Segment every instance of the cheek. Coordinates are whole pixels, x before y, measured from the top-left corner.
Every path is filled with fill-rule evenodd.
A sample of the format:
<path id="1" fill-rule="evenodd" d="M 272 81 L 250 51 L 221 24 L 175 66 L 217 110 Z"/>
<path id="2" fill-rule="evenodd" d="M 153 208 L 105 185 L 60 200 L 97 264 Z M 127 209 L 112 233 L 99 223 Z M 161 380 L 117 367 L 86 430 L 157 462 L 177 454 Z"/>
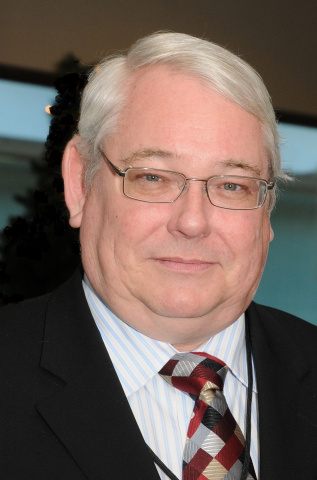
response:
<path id="1" fill-rule="evenodd" d="M 111 225 L 116 232 L 118 237 L 123 236 L 126 240 L 129 239 L 135 241 L 149 238 L 153 234 L 166 226 L 168 219 L 168 215 L 164 214 L 164 208 L 158 208 L 158 206 L 153 204 L 139 202 L 127 199 L 127 202 L 123 202 L 125 208 L 117 209 L 117 212 L 112 216 Z"/>
<path id="2" fill-rule="evenodd" d="M 107 256 L 107 262 L 111 263 L 114 259 L 117 267 L 135 263 L 137 257 L 140 259 L 148 253 L 159 241 L 158 239 L 163 237 L 159 233 L 163 231 L 166 220 L 161 209 L 157 209 L 156 206 L 127 199 L 124 198 L 120 205 L 116 204 L 116 209 L 107 209 L 107 212 L 103 212 L 103 222 L 102 226 L 103 234 L 103 246 L 102 244 L 103 256 Z M 98 246 L 100 251 L 101 245 Z"/>
<path id="3" fill-rule="evenodd" d="M 250 273 L 254 272 L 256 275 L 261 275 L 265 265 L 269 247 L 269 244 L 271 240 L 271 230 L 269 217 L 267 215 L 263 215 L 261 222 L 255 222 L 255 225 L 249 235 L 250 236 L 248 248 L 246 253 L 249 257 L 250 261 Z"/>
<path id="4" fill-rule="evenodd" d="M 260 211 L 241 212 L 235 212 L 236 216 L 222 223 L 222 237 L 227 248 L 229 250 L 236 263 L 237 268 L 242 270 L 246 269 L 253 270 L 249 267 L 253 264 L 255 268 L 265 263 L 269 243 L 272 237 L 269 218 L 267 214 Z"/>

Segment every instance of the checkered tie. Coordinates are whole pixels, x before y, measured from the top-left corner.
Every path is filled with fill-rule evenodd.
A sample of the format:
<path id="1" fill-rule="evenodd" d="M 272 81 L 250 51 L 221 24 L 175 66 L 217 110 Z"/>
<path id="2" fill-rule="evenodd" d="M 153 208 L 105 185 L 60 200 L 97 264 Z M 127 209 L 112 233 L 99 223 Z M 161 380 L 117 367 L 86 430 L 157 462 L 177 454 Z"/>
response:
<path id="1" fill-rule="evenodd" d="M 189 424 L 183 458 L 183 480 L 203 480 L 207 479 L 218 480 L 233 480 L 240 479 L 243 467 L 245 448 L 245 440 L 240 428 L 234 419 L 229 409 L 222 391 L 224 382 L 228 368 L 226 364 L 220 360 L 205 353 L 193 352 L 195 353 L 178 353 L 165 365 L 159 373 L 163 376 L 168 383 L 184 392 L 188 393 L 195 402 L 194 410 Z M 251 459 L 250 458 L 248 480 L 256 479 L 256 477 Z"/>

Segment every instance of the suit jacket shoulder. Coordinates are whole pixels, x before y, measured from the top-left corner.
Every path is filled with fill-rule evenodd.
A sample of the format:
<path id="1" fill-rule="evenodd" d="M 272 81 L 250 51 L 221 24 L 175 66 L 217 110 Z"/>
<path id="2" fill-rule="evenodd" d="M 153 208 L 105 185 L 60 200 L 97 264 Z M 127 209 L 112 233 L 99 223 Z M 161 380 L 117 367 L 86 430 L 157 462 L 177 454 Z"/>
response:
<path id="1" fill-rule="evenodd" d="M 317 479 L 317 458 L 316 454 L 317 432 L 317 327 L 285 312 L 252 303 L 246 313 L 249 322 L 252 348 L 257 383 L 258 397 L 260 443 L 260 479 L 280 479 L 297 480 L 304 477 L 311 479 Z"/>
<path id="2" fill-rule="evenodd" d="M 271 322 L 279 325 L 282 333 L 293 340 L 302 351 L 304 355 L 310 355 L 310 359 L 313 363 L 317 363 L 316 347 L 317 349 L 317 326 L 287 312 L 274 308 L 261 305 L 253 302 L 249 308 L 249 311 L 256 311 L 261 318 L 267 323 L 268 328 L 271 328 Z"/>
<path id="3" fill-rule="evenodd" d="M 43 297 L 0 309 L 0 351 L 1 357 L 0 380 L 1 387 L 0 404 L 0 477 L 9 480 L 24 479 L 41 480 L 84 480 L 125 479 L 137 480 L 159 479 L 158 474 L 135 420 L 86 301 L 82 286 L 81 276 L 78 272 L 73 278 L 54 292 Z"/>

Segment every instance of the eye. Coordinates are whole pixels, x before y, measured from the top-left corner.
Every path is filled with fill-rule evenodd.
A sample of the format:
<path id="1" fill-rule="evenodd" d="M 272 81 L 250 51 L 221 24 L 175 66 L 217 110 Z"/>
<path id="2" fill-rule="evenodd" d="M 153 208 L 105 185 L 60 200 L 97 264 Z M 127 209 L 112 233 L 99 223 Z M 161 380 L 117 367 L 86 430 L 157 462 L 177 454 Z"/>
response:
<path id="1" fill-rule="evenodd" d="M 151 182 L 157 182 L 162 181 L 162 178 L 156 175 L 150 174 L 148 175 L 144 175 L 143 178 L 148 181 Z"/>
<path id="2" fill-rule="evenodd" d="M 239 185 L 234 183 L 225 183 L 223 186 L 225 190 L 230 191 L 237 191 L 243 188 Z"/>

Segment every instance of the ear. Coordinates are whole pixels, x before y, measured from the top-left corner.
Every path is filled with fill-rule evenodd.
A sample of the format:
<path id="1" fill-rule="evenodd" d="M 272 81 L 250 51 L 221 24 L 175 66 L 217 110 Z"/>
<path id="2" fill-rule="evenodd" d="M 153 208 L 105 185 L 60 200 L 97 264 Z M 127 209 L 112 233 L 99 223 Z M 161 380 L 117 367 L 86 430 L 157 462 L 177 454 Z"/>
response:
<path id="1" fill-rule="evenodd" d="M 68 143 L 64 152 L 62 163 L 62 173 L 64 181 L 65 202 L 70 213 L 69 223 L 74 228 L 79 228 L 81 224 L 84 206 L 85 205 L 86 197 L 84 182 L 84 176 L 85 166 L 77 147 L 76 142 L 76 136 Z"/>
<path id="2" fill-rule="evenodd" d="M 272 242 L 274 238 L 274 232 L 272 228 L 272 226 L 270 226 L 270 242 Z"/>

